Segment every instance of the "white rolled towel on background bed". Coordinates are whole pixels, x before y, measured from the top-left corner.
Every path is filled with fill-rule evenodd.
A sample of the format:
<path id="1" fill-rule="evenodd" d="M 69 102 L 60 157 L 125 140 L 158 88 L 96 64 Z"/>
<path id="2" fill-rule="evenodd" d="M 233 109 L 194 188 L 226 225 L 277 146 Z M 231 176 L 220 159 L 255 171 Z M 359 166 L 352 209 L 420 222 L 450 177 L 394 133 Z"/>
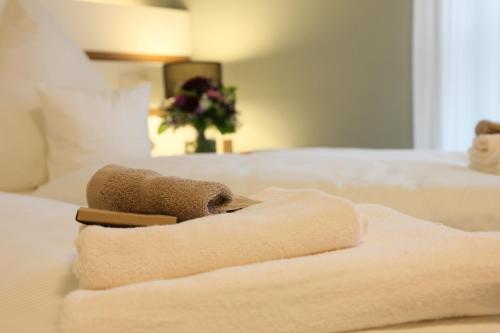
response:
<path id="1" fill-rule="evenodd" d="M 469 150 L 469 168 L 482 172 L 494 174 L 500 174 L 500 150 L 496 151 L 480 151 L 474 147 Z"/>
<path id="2" fill-rule="evenodd" d="M 488 152 L 499 151 L 500 149 L 500 134 L 482 134 L 484 135 L 479 135 L 474 139 L 473 144 L 473 148 L 483 152 Z"/>
<path id="3" fill-rule="evenodd" d="M 82 287 L 92 289 L 110 288 L 138 282 L 160 279 L 176 278 L 227 267 L 255 263 L 276 259 L 297 257 L 356 246 L 360 241 L 365 229 L 365 220 L 357 211 L 350 201 L 315 190 L 305 190 L 289 191 L 270 188 L 254 198 L 263 202 L 236 212 L 205 217 L 174 225 L 127 229 L 107 228 L 96 226 L 85 227 L 80 233 L 76 243 L 79 253 L 74 269 Z"/>
<path id="4" fill-rule="evenodd" d="M 469 151 L 469 167 L 477 171 L 493 174 L 500 174 L 500 134 L 484 134 L 478 136 L 474 139 L 472 148 Z"/>
<path id="5" fill-rule="evenodd" d="M 468 154 L 469 152 L 469 159 L 471 163 L 474 163 L 479 165 L 490 166 L 500 165 L 500 150 L 496 151 L 489 152 L 485 152 L 479 151 L 476 149 L 470 148 Z"/>
<path id="6" fill-rule="evenodd" d="M 286 260 L 278 260 L 257 264 L 227 268 L 183 278 L 139 283 L 101 291 L 77 290 L 68 295 L 63 303 L 60 327 L 62 333 L 161 333 L 165 332 L 186 333 L 200 332 L 207 333 L 331 333 L 441 318 L 500 314 L 500 233 L 470 233 L 415 219 L 380 206 L 370 205 L 357 205 L 358 210 L 369 218 L 369 229 L 362 243 L 355 248 Z"/>

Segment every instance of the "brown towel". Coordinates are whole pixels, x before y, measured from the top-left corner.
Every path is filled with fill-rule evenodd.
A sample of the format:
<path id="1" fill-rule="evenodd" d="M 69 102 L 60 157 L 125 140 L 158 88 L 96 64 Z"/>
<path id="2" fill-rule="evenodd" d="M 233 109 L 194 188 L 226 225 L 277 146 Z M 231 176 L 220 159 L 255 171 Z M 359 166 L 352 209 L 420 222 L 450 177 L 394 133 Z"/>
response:
<path id="1" fill-rule="evenodd" d="M 226 211 L 226 207 L 233 201 L 233 195 L 230 189 L 225 185 L 220 183 L 191 180 L 174 177 L 165 177 L 151 170 L 127 168 L 119 165 L 108 165 L 97 171 L 90 180 L 87 186 L 87 200 L 90 208 L 102 209 L 115 211 L 148 214 L 162 214 L 176 216 L 179 222 Z"/>
<path id="2" fill-rule="evenodd" d="M 500 133 L 500 123 L 486 120 L 480 120 L 476 126 L 475 131 L 476 136 L 477 135 L 486 134 L 493 134 Z"/>

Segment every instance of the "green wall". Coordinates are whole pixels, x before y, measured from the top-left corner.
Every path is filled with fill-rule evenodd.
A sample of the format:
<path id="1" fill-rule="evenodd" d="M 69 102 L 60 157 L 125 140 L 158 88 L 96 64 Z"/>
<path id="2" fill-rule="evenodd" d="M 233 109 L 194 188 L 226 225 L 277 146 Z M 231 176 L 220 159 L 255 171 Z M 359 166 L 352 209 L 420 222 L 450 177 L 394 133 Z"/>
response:
<path id="1" fill-rule="evenodd" d="M 223 61 L 225 82 L 239 87 L 239 105 L 243 125 L 235 137 L 235 145 L 238 150 L 300 146 L 326 146 L 392 148 L 408 148 L 412 146 L 411 101 L 411 0 L 107 0 L 117 2 L 133 2 L 189 9 L 192 15 L 194 59 Z"/>
<path id="2" fill-rule="evenodd" d="M 412 146 L 411 117 L 411 0 L 185 0 L 184 5 L 192 12 L 194 57 L 199 59 L 224 61 L 225 82 L 238 86 L 243 125 L 236 139 L 236 144 L 242 149 L 300 146 L 346 146 L 388 148 L 408 148 Z"/>

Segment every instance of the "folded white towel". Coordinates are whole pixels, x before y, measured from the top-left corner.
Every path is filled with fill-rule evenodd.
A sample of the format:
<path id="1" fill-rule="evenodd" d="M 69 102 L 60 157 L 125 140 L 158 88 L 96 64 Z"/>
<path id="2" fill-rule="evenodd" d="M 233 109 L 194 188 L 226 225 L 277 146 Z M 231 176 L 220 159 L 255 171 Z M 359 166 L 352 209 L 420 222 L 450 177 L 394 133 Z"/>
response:
<path id="1" fill-rule="evenodd" d="M 486 152 L 499 151 L 500 149 L 500 134 L 484 134 L 476 137 L 473 142 L 473 147 L 480 151 Z"/>
<path id="2" fill-rule="evenodd" d="M 289 258 L 355 246 L 359 243 L 364 231 L 364 220 L 349 201 L 315 190 L 288 191 L 275 189 L 269 189 L 255 198 L 264 202 L 233 213 L 205 217 L 174 225 L 127 229 L 107 228 L 96 226 L 85 227 L 80 233 L 76 243 L 80 253 L 75 265 L 75 271 L 82 287 L 93 289 L 109 288 L 142 281 L 180 277 L 231 266 L 241 265 L 283 258 Z"/>
<path id="3" fill-rule="evenodd" d="M 415 219 L 380 206 L 359 204 L 358 210 L 369 218 L 369 231 L 360 245 L 351 249 L 291 259 L 227 268 L 183 278 L 140 283 L 102 291 L 76 290 L 64 299 L 60 326 L 62 333 L 161 333 L 165 332 L 188 333 L 198 332 L 209 333 L 329 333 L 431 319 L 496 314 L 500 314 L 500 233 L 470 233 Z"/>

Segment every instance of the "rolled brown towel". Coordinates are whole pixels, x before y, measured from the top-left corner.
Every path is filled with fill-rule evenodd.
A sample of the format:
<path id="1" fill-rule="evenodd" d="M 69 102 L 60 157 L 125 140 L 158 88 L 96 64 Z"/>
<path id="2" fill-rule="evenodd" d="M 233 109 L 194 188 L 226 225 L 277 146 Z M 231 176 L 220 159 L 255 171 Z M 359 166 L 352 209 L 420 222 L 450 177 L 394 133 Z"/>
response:
<path id="1" fill-rule="evenodd" d="M 224 184 L 213 182 L 199 181 L 174 177 L 165 177 L 154 171 L 142 169 L 134 169 L 116 165 L 107 165 L 96 172 L 90 180 L 87 186 L 87 201 L 90 208 L 102 209 L 115 211 L 148 214 L 162 214 L 176 216 L 179 222 L 213 214 L 222 213 L 233 200 L 233 195 L 230 189 Z"/>
<path id="2" fill-rule="evenodd" d="M 476 136 L 477 135 L 486 134 L 491 134 L 500 133 L 500 123 L 486 120 L 480 120 L 476 126 L 475 131 Z"/>

